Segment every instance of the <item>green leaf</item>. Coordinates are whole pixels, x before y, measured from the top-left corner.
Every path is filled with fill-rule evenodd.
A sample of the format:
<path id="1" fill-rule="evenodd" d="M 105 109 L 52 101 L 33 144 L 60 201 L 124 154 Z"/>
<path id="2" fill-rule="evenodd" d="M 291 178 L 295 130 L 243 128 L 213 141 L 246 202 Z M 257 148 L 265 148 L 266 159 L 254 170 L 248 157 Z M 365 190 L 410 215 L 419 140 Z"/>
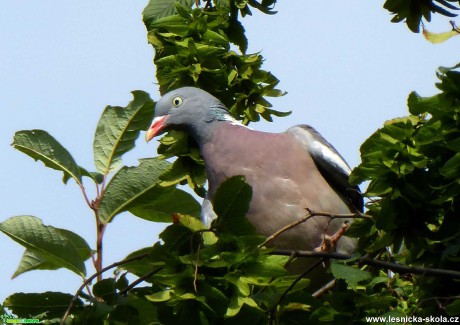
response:
<path id="1" fill-rule="evenodd" d="M 19 317 L 29 318 L 33 315 L 46 314 L 46 319 L 59 318 L 63 316 L 73 297 L 73 295 L 60 292 L 46 292 L 42 293 L 15 293 L 4 300 L 3 305 L 11 310 L 16 315 Z M 78 298 L 74 301 L 74 311 L 84 303 Z"/>
<path id="2" fill-rule="evenodd" d="M 60 229 L 49 226 L 45 226 L 40 219 L 32 216 L 17 216 L 6 220 L 0 224 L 0 230 L 14 240 L 26 248 L 40 255 L 46 262 L 57 266 L 66 268 L 81 276 L 85 276 L 86 272 L 84 261 L 74 244 L 74 242 L 63 234 Z"/>
<path id="3" fill-rule="evenodd" d="M 116 289 L 120 290 L 120 291 L 124 289 L 129 285 L 129 281 L 126 276 L 127 276 L 127 271 L 120 276 L 120 278 L 115 282 Z"/>
<path id="4" fill-rule="evenodd" d="M 148 191 L 129 205 L 128 210 L 136 216 L 148 220 L 158 222 L 172 222 L 172 215 L 177 213 L 185 215 L 189 215 L 199 219 L 201 208 L 200 204 L 196 201 L 192 195 L 182 190 L 174 188 L 164 188 L 154 187 L 153 189 Z"/>
<path id="5" fill-rule="evenodd" d="M 422 26 L 422 28 L 423 36 L 430 42 L 434 44 L 437 44 L 442 43 L 455 36 L 457 36 L 460 34 L 458 29 L 454 29 L 447 32 L 439 33 L 433 33 L 429 31 Z"/>
<path id="6" fill-rule="evenodd" d="M 246 182 L 244 176 L 235 176 L 228 179 L 220 185 L 215 194 L 213 200 L 213 208 L 218 217 L 216 220 L 216 226 L 225 231 L 235 234 L 240 234 L 253 233 L 254 229 L 251 224 L 247 221 L 246 216 L 252 196 L 252 189 Z"/>
<path id="7" fill-rule="evenodd" d="M 34 270 L 55 270 L 60 268 L 61 266 L 53 263 L 42 256 L 39 251 L 32 249 L 26 249 L 22 257 L 18 267 L 12 277 L 12 279 L 23 273 Z M 88 244 L 83 238 L 76 234 L 66 229 L 54 228 L 59 232 L 70 240 L 73 245 L 84 262 L 91 256 L 91 250 Z"/>
<path id="8" fill-rule="evenodd" d="M 104 175 L 101 174 L 96 172 L 91 172 L 80 166 L 79 167 L 79 168 L 81 176 L 85 176 L 88 177 L 94 181 L 94 183 L 99 184 L 103 183 Z"/>
<path id="9" fill-rule="evenodd" d="M 440 96 L 436 95 L 431 97 L 423 97 L 419 96 L 416 92 L 412 92 L 408 97 L 407 101 L 410 113 L 415 115 L 422 114 L 427 112 L 432 113 L 437 110 L 440 105 Z"/>
<path id="10" fill-rule="evenodd" d="M 119 266 L 119 270 L 124 270 L 136 275 L 140 276 L 144 275 L 149 272 L 153 269 L 165 265 L 164 261 L 156 262 L 158 261 L 152 261 L 149 256 L 144 258 L 133 261 Z M 154 248 L 151 247 L 147 247 L 133 252 L 124 258 L 127 259 L 132 258 L 138 256 L 142 256 L 148 253 L 154 256 L 154 249 L 159 247 L 159 243 L 155 243 Z M 145 281 L 150 282 L 146 278 Z"/>
<path id="11" fill-rule="evenodd" d="M 99 216 L 102 222 L 108 223 L 118 214 L 134 206 L 135 200 L 139 199 L 145 202 L 142 196 L 146 194 L 153 197 L 157 190 L 160 193 L 164 193 L 164 188 L 159 187 L 160 177 L 170 164 L 166 161 L 154 158 L 156 159 L 141 159 L 139 165 L 134 167 L 124 167 L 115 174 L 107 186 L 100 203 L 99 208 Z"/>
<path id="12" fill-rule="evenodd" d="M 247 50 L 248 46 L 248 41 L 246 36 L 245 35 L 245 30 L 243 26 L 239 20 L 235 17 L 234 18 L 232 17 L 229 22 L 229 26 L 226 32 L 230 41 L 234 44 L 237 45 L 242 53 L 245 54 Z"/>
<path id="13" fill-rule="evenodd" d="M 189 186 L 195 191 L 195 193 L 201 197 L 205 197 L 205 191 L 203 187 L 206 181 L 206 173 L 204 165 L 198 163 L 193 159 L 189 157 L 178 157 L 170 167 L 161 177 L 162 182 L 161 184 L 165 186 L 169 186 L 174 185 L 178 183 L 182 184 L 186 181 Z"/>
<path id="14" fill-rule="evenodd" d="M 448 304 L 445 308 L 446 313 L 449 315 L 460 315 L 460 299 L 455 299 L 452 303 Z"/>
<path id="15" fill-rule="evenodd" d="M 143 13 L 143 20 L 147 27 L 151 24 L 150 23 L 160 18 L 173 15 L 176 13 L 176 8 L 175 6 L 176 2 L 184 6 L 192 7 L 193 0 L 149 0 L 149 2 L 144 9 Z"/>
<path id="16" fill-rule="evenodd" d="M 202 230 L 206 230 L 207 228 L 199 219 L 186 215 L 177 215 L 176 219 L 175 217 L 175 222 L 177 222 L 193 232 L 196 232 Z"/>
<path id="17" fill-rule="evenodd" d="M 145 296 L 146 298 L 147 299 L 154 302 L 160 302 L 167 301 L 171 299 L 173 295 L 174 290 L 166 290 L 164 291 L 156 292 L 156 293 L 149 295 Z"/>
<path id="18" fill-rule="evenodd" d="M 81 177 L 80 170 L 74 159 L 66 149 L 61 144 L 45 131 L 41 130 L 25 130 L 16 132 L 13 141 L 12 146 L 16 149 L 26 154 L 35 160 L 41 160 L 47 167 L 64 172 L 63 180 L 66 184 L 69 178 L 73 178 L 79 184 L 81 184 Z"/>
<path id="19" fill-rule="evenodd" d="M 82 238 L 82 237 L 75 233 L 66 229 L 58 228 L 54 228 L 59 231 L 59 233 L 63 235 L 70 241 L 77 251 L 81 258 L 85 261 L 90 258 L 91 254 L 91 249 L 86 240 Z"/>
<path id="20" fill-rule="evenodd" d="M 336 278 L 340 279 L 344 279 L 347 284 L 352 287 L 356 287 L 359 282 L 370 279 L 372 275 L 368 272 L 349 266 L 341 264 L 334 262 L 332 262 L 330 266 L 332 274 Z"/>
<path id="21" fill-rule="evenodd" d="M 285 263 L 287 262 L 288 258 L 284 256 L 278 256 L 272 255 L 274 256 L 266 256 L 263 262 L 259 262 L 251 263 L 245 265 L 244 270 L 245 275 L 255 277 L 278 277 L 287 275 L 287 271 L 284 267 Z"/>
<path id="22" fill-rule="evenodd" d="M 12 277 L 13 279 L 23 273 L 34 270 L 55 270 L 60 268 L 60 266 L 47 261 L 40 254 L 40 253 L 33 249 L 26 249 L 22 256 L 18 267 Z"/>
<path id="23" fill-rule="evenodd" d="M 110 305 L 114 304 L 117 300 L 116 287 L 115 279 L 111 278 L 107 278 L 97 282 L 93 287 L 92 291 L 95 296 L 101 299 L 106 303 Z"/>
<path id="24" fill-rule="evenodd" d="M 133 99 L 126 108 L 107 106 L 102 114 L 96 129 L 94 141 L 94 159 L 97 171 L 104 175 L 118 168 L 121 164 L 121 156 L 133 148 L 141 130 L 146 130 L 153 118 L 154 109 L 153 111 L 154 104 L 147 93 L 142 91 L 132 91 Z"/>
<path id="25" fill-rule="evenodd" d="M 449 178 L 454 178 L 459 176 L 460 172 L 460 153 L 456 153 L 453 157 L 446 161 L 444 165 L 441 167 L 440 171 L 441 175 L 442 175 Z"/>

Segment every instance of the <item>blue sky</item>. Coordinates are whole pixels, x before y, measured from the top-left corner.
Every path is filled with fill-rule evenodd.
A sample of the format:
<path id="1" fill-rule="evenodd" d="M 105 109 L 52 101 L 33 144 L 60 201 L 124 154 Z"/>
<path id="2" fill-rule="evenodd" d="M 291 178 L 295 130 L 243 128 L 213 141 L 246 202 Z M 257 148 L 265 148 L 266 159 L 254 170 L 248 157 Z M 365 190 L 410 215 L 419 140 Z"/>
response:
<path id="1" fill-rule="evenodd" d="M 14 132 L 25 129 L 45 129 L 69 150 L 80 165 L 93 170 L 92 147 L 94 131 L 103 108 L 108 104 L 125 106 L 131 98 L 130 91 L 137 89 L 148 91 L 155 100 L 158 96 L 153 63 L 153 51 L 146 41 L 146 34 L 141 18 L 144 1 L 44 1 L 6 0 L 0 12 L 0 109 L 2 123 L 0 130 L 0 221 L 19 215 L 33 215 L 42 219 L 45 224 L 69 229 L 81 235 L 94 247 L 95 237 L 93 216 L 85 204 L 78 187 L 71 181 L 65 186 L 61 181 L 61 173 L 47 168 L 10 147 Z M 281 80 L 280 88 L 289 92 L 286 96 L 272 101 L 276 109 L 294 111 L 291 116 L 268 123 L 263 122 L 251 126 L 257 129 L 280 132 L 295 124 L 306 123 L 315 126 L 343 155 L 353 168 L 359 163 L 359 145 L 386 120 L 406 114 L 406 98 L 413 89 L 425 96 L 435 94 L 435 71 L 438 66 L 451 66 L 458 63 L 458 38 L 436 46 L 425 41 L 422 36 L 413 34 L 402 24 L 390 24 L 391 16 L 381 7 L 383 3 L 362 0 L 348 1 L 280 1 L 276 8 L 280 12 L 273 16 L 258 14 L 244 19 L 251 52 L 261 51 L 266 60 L 264 66 Z M 29 272 L 11 280 L 24 249 L 4 235 L 0 233 L 0 301 L 15 292 L 61 291 L 74 293 L 81 283 L 80 278 L 66 270 Z M 151 223 L 124 213 L 118 217 L 108 226 L 105 237 L 105 265 L 121 259 L 133 250 L 153 244 L 164 225 Z M 124 158 L 126 164 L 135 165 L 138 158 L 156 156 L 156 141 L 147 145 L 141 137 L 136 148 Z M 447 31 L 450 27 L 446 18 L 436 17 L 428 27 L 434 31 Z M 87 263 L 90 274 L 93 268 Z"/>

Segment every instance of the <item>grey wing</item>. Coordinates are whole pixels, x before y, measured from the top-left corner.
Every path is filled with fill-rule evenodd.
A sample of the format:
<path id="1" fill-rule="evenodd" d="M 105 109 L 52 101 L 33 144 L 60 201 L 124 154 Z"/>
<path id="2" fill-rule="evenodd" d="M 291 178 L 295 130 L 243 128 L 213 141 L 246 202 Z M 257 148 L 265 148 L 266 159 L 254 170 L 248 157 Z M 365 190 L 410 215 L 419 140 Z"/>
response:
<path id="1" fill-rule="evenodd" d="M 349 177 L 351 170 L 349 166 L 344 159 L 334 147 L 318 132 L 312 127 L 308 125 L 298 125 L 288 129 L 286 132 L 292 136 L 306 148 L 324 178 L 347 203 L 359 211 L 363 212 L 363 199 L 360 190 L 358 186 L 351 186 L 349 183 Z"/>

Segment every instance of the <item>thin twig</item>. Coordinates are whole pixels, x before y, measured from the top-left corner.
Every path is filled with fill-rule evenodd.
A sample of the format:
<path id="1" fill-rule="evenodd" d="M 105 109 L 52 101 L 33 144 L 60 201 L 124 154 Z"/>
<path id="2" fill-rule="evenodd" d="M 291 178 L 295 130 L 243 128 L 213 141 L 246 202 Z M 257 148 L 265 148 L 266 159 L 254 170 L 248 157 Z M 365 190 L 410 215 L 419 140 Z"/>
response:
<path id="1" fill-rule="evenodd" d="M 195 292 L 197 293 L 198 291 L 197 286 L 198 270 L 200 261 L 201 251 L 201 242 L 199 242 L 197 253 L 197 259 L 195 267 L 194 278 L 193 284 Z"/>
<path id="2" fill-rule="evenodd" d="M 161 267 L 157 269 L 151 271 L 134 281 L 120 292 L 119 294 L 121 295 L 125 295 L 136 286 L 140 283 L 144 281 L 153 275 L 157 273 L 163 269 L 163 267 Z"/>
<path id="3" fill-rule="evenodd" d="M 133 261 L 142 259 L 149 256 L 150 254 L 148 253 L 144 253 L 146 254 L 142 254 L 120 261 L 116 262 L 104 268 L 90 276 L 87 280 L 84 281 L 75 294 L 72 299 L 61 321 L 61 325 L 63 325 L 66 319 L 69 315 L 78 297 L 81 293 L 84 288 L 89 284 L 97 277 L 108 270 L 121 265 L 126 264 Z"/>
<path id="4" fill-rule="evenodd" d="M 332 280 L 322 287 L 316 291 L 312 294 L 312 297 L 317 298 L 321 296 L 323 294 L 327 292 L 332 289 L 335 285 L 336 283 L 335 279 L 333 280 Z"/>
<path id="5" fill-rule="evenodd" d="M 78 182 L 78 184 L 82 192 L 84 198 L 89 208 L 93 209 L 93 207 L 86 193 L 86 190 L 82 183 Z"/>
<path id="6" fill-rule="evenodd" d="M 280 229 L 271 235 L 267 237 L 267 238 L 263 243 L 259 245 L 259 248 L 266 245 L 266 244 L 274 239 L 283 233 L 312 218 L 318 216 L 322 216 L 330 218 L 331 220 L 336 219 L 353 218 L 357 218 L 372 219 L 371 216 L 360 212 L 345 214 L 335 214 L 323 212 L 314 212 L 307 207 L 308 214 L 302 218 L 295 221 L 291 223 Z"/>
<path id="7" fill-rule="evenodd" d="M 357 262 L 367 265 L 375 266 L 384 269 L 389 269 L 396 273 L 403 274 L 408 273 L 415 274 L 439 276 L 444 276 L 452 278 L 460 278 L 460 272 L 458 271 L 434 268 L 408 266 L 395 263 L 377 260 L 367 257 L 361 257 L 355 258 L 355 256 L 334 252 L 301 251 L 297 251 L 278 249 L 276 249 L 269 254 L 277 255 L 290 256 L 294 253 L 298 257 L 307 257 L 305 258 L 320 257 L 330 259 L 344 260 L 353 259 Z"/>
<path id="8" fill-rule="evenodd" d="M 281 304 L 285 297 L 294 287 L 301 279 L 320 265 L 325 261 L 325 259 L 321 259 L 317 261 L 306 270 L 300 275 L 296 278 L 296 280 L 292 282 L 290 286 L 286 289 L 280 297 L 277 302 L 271 309 L 271 319 L 270 323 L 272 323 L 277 306 Z"/>

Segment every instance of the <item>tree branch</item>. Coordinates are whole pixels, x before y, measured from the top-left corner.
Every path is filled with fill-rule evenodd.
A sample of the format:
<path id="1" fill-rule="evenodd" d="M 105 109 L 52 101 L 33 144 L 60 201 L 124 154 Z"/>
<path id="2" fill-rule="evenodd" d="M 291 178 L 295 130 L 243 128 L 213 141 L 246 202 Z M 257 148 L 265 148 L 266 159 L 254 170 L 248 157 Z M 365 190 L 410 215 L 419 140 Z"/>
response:
<path id="1" fill-rule="evenodd" d="M 305 222 L 310 219 L 317 216 L 322 216 L 330 218 L 331 220 L 336 219 L 356 218 L 367 219 L 371 220 L 372 218 L 371 216 L 360 212 L 345 214 L 334 214 L 323 212 L 315 212 L 306 207 L 308 214 L 302 218 L 295 221 L 295 222 L 291 223 L 280 229 L 268 237 L 263 243 L 259 245 L 259 248 L 266 245 L 266 244 L 274 239 L 283 233 L 291 229 L 300 224 Z"/>
<path id="2" fill-rule="evenodd" d="M 442 269 L 410 266 L 377 260 L 367 257 L 356 257 L 351 255 L 333 252 L 302 251 L 276 249 L 269 254 L 277 255 L 292 256 L 310 258 L 324 258 L 340 260 L 346 260 L 355 258 L 354 261 L 364 264 L 378 267 L 384 269 L 391 270 L 396 273 L 402 274 L 406 273 L 437 276 L 444 276 L 452 278 L 460 278 L 460 272 L 458 271 Z"/>
<path id="3" fill-rule="evenodd" d="M 142 259 L 148 256 L 149 256 L 150 253 L 147 253 L 136 256 L 120 261 L 114 263 L 104 268 L 90 276 L 87 280 L 84 281 L 75 294 L 72 299 L 61 321 L 61 325 L 63 325 L 66 319 L 69 315 L 78 297 L 82 292 L 82 290 L 96 278 L 106 271 L 121 265 L 126 264 L 133 261 Z"/>
<path id="4" fill-rule="evenodd" d="M 120 292 L 119 294 L 121 295 L 125 295 L 136 286 L 147 279 L 151 276 L 157 273 L 163 269 L 163 267 L 161 267 L 157 269 L 151 271 L 134 281 Z"/>

